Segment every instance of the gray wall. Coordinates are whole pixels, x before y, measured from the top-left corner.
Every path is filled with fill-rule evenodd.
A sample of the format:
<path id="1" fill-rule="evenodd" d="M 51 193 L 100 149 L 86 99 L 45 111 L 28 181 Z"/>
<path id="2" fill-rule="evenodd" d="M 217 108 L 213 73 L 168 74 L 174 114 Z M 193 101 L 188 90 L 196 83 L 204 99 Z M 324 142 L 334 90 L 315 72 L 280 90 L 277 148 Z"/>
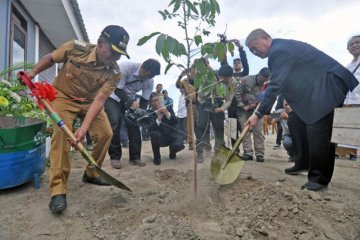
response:
<path id="1" fill-rule="evenodd" d="M 39 37 L 39 59 L 52 52 L 55 48 L 48 39 L 44 33 L 40 30 Z M 56 64 L 53 65 L 53 66 L 48 69 L 44 71 L 39 74 L 39 81 L 43 81 L 45 80 L 51 83 L 52 83 L 56 75 Z"/>

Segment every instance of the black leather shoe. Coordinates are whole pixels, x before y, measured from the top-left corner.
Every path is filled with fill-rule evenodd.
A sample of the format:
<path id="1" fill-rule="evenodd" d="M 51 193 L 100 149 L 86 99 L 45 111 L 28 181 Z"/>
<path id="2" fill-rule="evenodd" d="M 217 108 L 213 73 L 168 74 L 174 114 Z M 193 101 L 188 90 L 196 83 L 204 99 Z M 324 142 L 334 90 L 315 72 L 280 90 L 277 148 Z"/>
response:
<path id="1" fill-rule="evenodd" d="M 52 213 L 57 214 L 55 213 L 60 213 L 62 211 L 66 209 L 67 205 L 66 198 L 66 194 L 59 194 L 61 195 L 56 195 L 51 197 L 51 202 L 49 203 L 49 207 Z"/>
<path id="2" fill-rule="evenodd" d="M 100 177 L 92 178 L 88 177 L 86 173 L 85 172 L 82 178 L 82 181 L 86 183 L 87 183 L 103 186 L 108 186 L 112 184 L 109 183 L 104 179 L 99 176 Z"/>
<path id="3" fill-rule="evenodd" d="M 169 157 L 171 160 L 175 160 L 176 158 L 176 153 L 174 153 L 174 152 L 170 150 Z"/>
<path id="4" fill-rule="evenodd" d="M 293 167 L 287 168 L 285 170 L 285 174 L 292 175 L 297 175 L 303 172 L 305 172 L 308 170 L 305 168 L 301 168 L 294 165 Z"/>
<path id="5" fill-rule="evenodd" d="M 175 146 L 173 147 L 173 151 L 175 154 L 179 152 L 185 148 L 185 145 L 181 144 L 183 145 Z"/>
<path id="6" fill-rule="evenodd" d="M 317 183 L 309 181 L 300 188 L 305 189 L 312 191 L 323 191 L 327 190 L 327 185 L 324 185 Z"/>
<path id="7" fill-rule="evenodd" d="M 257 155 L 256 157 L 256 161 L 259 162 L 264 162 L 265 160 L 263 156 L 261 155 Z"/>
<path id="8" fill-rule="evenodd" d="M 244 160 L 244 161 L 248 161 L 253 160 L 253 157 L 247 154 L 243 154 L 240 158 Z"/>
<path id="9" fill-rule="evenodd" d="M 182 145 L 171 147 L 170 148 L 169 158 L 174 160 L 175 158 L 176 160 L 176 153 L 184 149 L 185 147 L 183 144 Z"/>
<path id="10" fill-rule="evenodd" d="M 154 165 L 160 165 L 161 163 L 161 159 L 160 158 L 158 159 L 154 159 L 153 161 Z"/>

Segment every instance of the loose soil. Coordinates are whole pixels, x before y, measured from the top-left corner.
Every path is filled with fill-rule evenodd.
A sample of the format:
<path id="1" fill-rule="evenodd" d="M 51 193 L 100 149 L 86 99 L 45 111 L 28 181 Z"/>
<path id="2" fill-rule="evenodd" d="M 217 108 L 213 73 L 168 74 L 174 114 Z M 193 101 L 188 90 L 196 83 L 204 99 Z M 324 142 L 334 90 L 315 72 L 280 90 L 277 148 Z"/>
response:
<path id="1" fill-rule="evenodd" d="M 327 191 L 317 193 L 299 189 L 307 180 L 306 175 L 290 176 L 284 174 L 284 169 L 292 165 L 288 162 L 284 149 L 272 150 L 276 135 L 267 135 L 266 140 L 266 160 L 263 164 L 253 161 L 246 162 L 238 179 L 231 185 L 219 186 L 212 180 L 209 169 L 212 154 L 206 154 L 204 164 L 198 164 L 198 191 L 195 198 L 193 184 L 193 152 L 186 149 L 179 153 L 176 160 L 169 160 L 167 148 L 161 148 L 163 163 L 159 166 L 152 165 L 152 155 L 150 141 L 144 142 L 142 155 L 148 166 L 141 168 L 128 164 L 128 149 L 124 149 L 123 169 L 119 170 L 113 169 L 107 159 L 103 167 L 106 171 L 126 184 L 132 189 L 132 193 L 112 187 L 99 187 L 81 182 L 85 162 L 77 152 L 71 152 L 72 165 L 67 196 L 68 208 L 60 215 L 52 215 L 48 208 L 50 199 L 48 191 L 48 170 L 44 173 L 40 189 L 35 190 L 31 182 L 15 188 L 0 191 L 0 240 L 14 239 L 89 240 L 94 239 L 113 240 L 117 239 L 132 240 L 207 239 L 211 240 L 228 239 L 264 239 L 279 240 L 296 239 L 302 240 L 319 239 L 360 239 L 360 169 L 353 168 L 354 161 L 343 159 L 337 159 L 333 179 Z"/>

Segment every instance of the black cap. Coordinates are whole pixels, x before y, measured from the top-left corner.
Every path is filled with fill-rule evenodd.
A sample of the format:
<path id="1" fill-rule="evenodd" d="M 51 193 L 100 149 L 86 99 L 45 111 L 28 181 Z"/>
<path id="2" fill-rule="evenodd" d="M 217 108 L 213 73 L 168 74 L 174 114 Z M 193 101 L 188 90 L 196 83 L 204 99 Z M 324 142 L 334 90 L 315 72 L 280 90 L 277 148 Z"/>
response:
<path id="1" fill-rule="evenodd" d="M 167 90 L 163 90 L 162 93 L 167 93 Z"/>
<path id="2" fill-rule="evenodd" d="M 128 58 L 130 58 L 130 57 L 126 51 L 127 46 L 129 39 L 129 35 L 126 30 L 122 27 L 115 25 L 110 25 L 106 27 L 105 27 L 101 34 L 104 37 L 111 43 L 112 49 L 113 51 L 122 55 L 124 55 Z"/>

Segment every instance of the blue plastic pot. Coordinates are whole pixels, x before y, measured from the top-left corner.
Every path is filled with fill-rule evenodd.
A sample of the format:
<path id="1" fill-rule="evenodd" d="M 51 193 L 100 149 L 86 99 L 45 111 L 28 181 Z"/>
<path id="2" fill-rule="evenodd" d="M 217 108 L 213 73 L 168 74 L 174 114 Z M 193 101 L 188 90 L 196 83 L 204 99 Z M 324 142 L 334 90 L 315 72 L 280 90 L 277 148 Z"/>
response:
<path id="1" fill-rule="evenodd" d="M 46 133 L 46 123 L 40 120 L 31 118 L 21 118 L 0 116 L 0 189 L 4 189 L 20 185 L 34 179 L 35 188 L 39 188 L 39 177 L 44 173 L 45 167 L 45 151 L 46 147 L 45 143 Z"/>

